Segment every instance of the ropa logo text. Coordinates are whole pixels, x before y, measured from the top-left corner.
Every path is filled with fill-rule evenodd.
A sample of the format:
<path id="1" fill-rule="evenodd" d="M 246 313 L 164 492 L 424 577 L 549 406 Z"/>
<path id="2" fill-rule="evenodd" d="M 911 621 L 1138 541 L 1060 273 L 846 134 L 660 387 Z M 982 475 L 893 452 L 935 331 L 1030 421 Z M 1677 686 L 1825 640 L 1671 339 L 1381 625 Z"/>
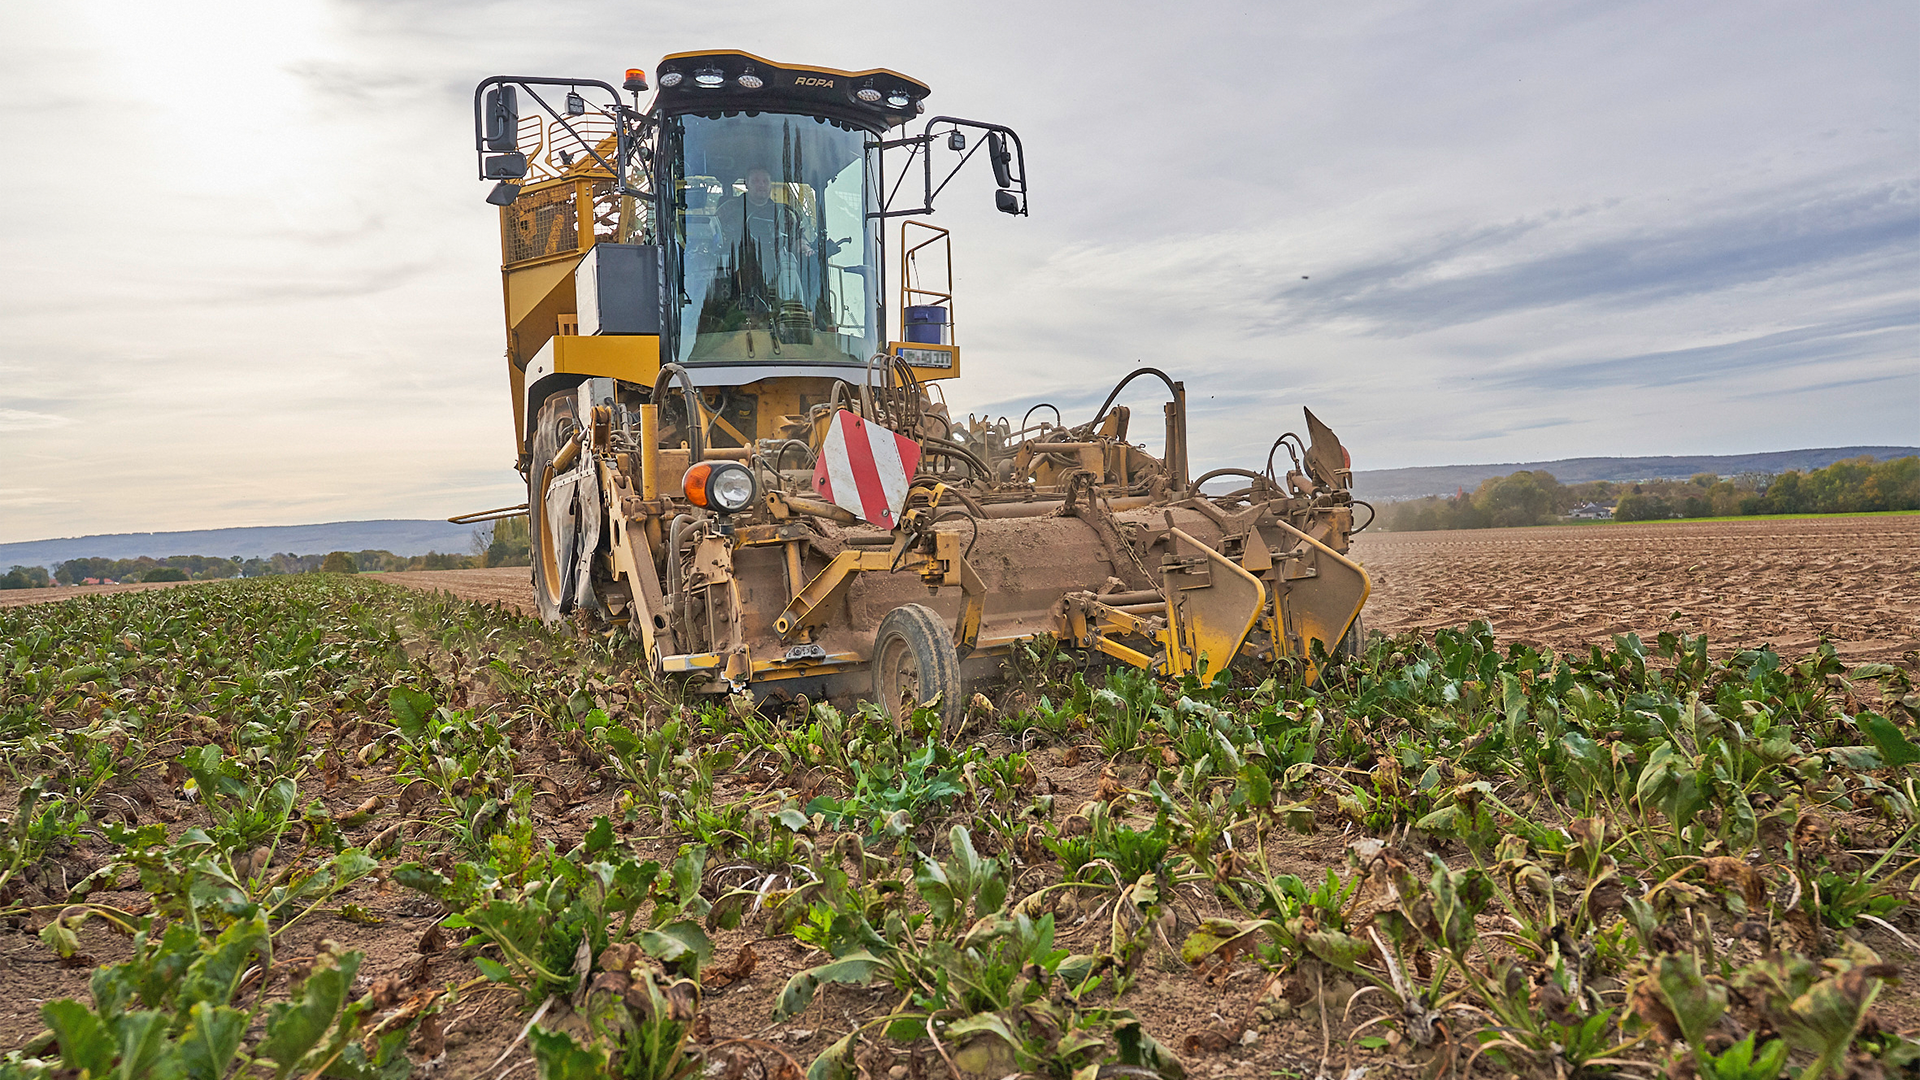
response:
<path id="1" fill-rule="evenodd" d="M 795 78 L 795 86 L 807 86 L 831 88 L 834 84 L 834 80 L 824 78 L 805 76 Z"/>

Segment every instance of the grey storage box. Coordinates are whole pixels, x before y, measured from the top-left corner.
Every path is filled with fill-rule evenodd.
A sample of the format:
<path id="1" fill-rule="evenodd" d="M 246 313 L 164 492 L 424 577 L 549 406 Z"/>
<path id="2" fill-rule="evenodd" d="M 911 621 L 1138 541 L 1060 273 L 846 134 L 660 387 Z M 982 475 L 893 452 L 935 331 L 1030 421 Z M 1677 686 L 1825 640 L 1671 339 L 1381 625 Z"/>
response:
<path id="1" fill-rule="evenodd" d="M 579 335 L 621 334 L 660 334 L 659 249 L 653 245 L 601 243 L 593 245 L 575 271 Z"/>

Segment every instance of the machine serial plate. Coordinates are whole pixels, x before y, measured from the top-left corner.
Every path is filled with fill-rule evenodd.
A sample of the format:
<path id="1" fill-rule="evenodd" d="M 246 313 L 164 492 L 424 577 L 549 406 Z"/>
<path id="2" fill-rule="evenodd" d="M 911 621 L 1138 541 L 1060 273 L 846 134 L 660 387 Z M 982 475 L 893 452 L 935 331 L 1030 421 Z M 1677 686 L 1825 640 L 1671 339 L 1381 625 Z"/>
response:
<path id="1" fill-rule="evenodd" d="M 913 367 L 947 369 L 953 367 L 953 354 L 942 350 L 903 347 L 898 349 L 898 355 Z"/>

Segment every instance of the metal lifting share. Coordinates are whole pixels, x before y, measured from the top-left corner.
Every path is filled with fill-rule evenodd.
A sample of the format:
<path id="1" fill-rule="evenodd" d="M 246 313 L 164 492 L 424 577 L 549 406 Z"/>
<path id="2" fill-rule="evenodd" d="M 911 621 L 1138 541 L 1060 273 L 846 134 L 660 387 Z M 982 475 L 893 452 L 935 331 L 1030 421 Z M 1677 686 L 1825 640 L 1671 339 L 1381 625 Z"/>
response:
<path id="1" fill-rule="evenodd" d="M 1184 386 L 1154 367 L 1128 373 L 1091 418 L 1074 424 L 1038 405 L 1019 423 L 949 415 L 940 383 L 961 375 L 948 232 L 919 220 L 967 162 L 985 156 L 1001 212 L 1028 213 L 1027 170 L 1019 136 L 1004 126 L 924 113 L 927 86 L 893 71 L 792 67 L 735 51 L 664 57 L 648 104 L 645 72 L 631 69 L 620 87 L 592 80 L 495 75 L 475 89 L 475 147 L 501 221 L 507 359 L 520 468 L 527 481 L 529 513 L 534 591 L 542 618 L 635 638 L 655 674 L 697 673 L 708 691 L 867 696 L 893 711 L 933 702 L 951 731 L 965 703 L 965 677 L 997 663 L 1015 643 L 1044 634 L 1162 674 L 1213 676 L 1241 657 L 1278 660 L 1346 646 L 1370 589 L 1366 573 L 1346 556 L 1354 522 L 1349 458 L 1331 429 L 1306 413 L 1306 436 L 1280 435 L 1263 469 L 1225 469 L 1189 477 Z M 1129 441 L 1131 414 L 1115 400 L 1140 377 L 1166 387 L 1158 455 Z M 1226 475 L 1244 482 L 1227 494 L 1203 493 L 1201 484 Z M 900 217 L 896 257 L 886 255 L 889 219 Z"/>

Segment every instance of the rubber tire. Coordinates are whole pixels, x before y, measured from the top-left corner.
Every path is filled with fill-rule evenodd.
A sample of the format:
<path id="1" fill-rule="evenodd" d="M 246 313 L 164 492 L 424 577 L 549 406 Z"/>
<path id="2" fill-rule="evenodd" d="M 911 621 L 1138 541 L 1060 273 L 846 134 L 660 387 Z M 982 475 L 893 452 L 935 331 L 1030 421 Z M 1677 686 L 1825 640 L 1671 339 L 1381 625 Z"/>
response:
<path id="1" fill-rule="evenodd" d="M 561 621 L 574 604 L 568 568 L 558 566 L 549 538 L 544 497 L 553 460 L 574 432 L 580 429 L 577 398 L 573 392 L 563 391 L 547 398 L 540 406 L 531 448 L 528 480 L 529 536 L 535 606 L 542 621 L 550 625 Z"/>
<path id="2" fill-rule="evenodd" d="M 905 720 L 900 701 L 910 693 L 914 702 L 923 703 L 939 695 L 940 732 L 947 737 L 957 733 L 967 700 L 959 660 L 952 634 L 937 612 L 923 604 L 905 604 L 884 615 L 876 632 L 870 663 L 874 679 L 873 700 L 897 721 Z"/>
<path id="3" fill-rule="evenodd" d="M 1350 662 L 1362 658 L 1366 651 L 1366 632 L 1363 620 L 1365 616 L 1357 614 L 1347 633 L 1343 637 L 1334 650 L 1335 654 Z"/>

